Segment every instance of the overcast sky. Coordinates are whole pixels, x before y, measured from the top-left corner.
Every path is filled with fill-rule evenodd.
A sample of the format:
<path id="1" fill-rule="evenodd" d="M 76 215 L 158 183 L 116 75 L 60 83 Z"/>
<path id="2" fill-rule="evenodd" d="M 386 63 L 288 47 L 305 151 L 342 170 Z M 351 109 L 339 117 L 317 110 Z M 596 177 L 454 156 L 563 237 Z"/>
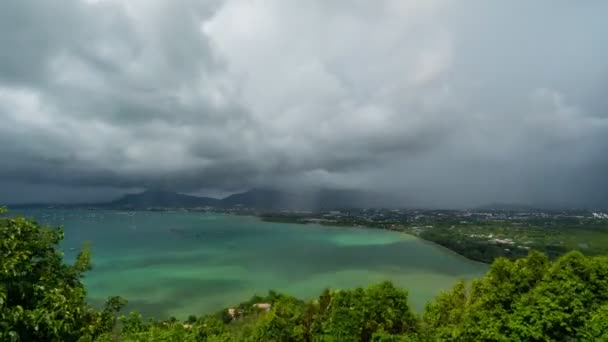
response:
<path id="1" fill-rule="evenodd" d="M 0 4 L 0 202 L 99 200 L 146 188 L 163 188 L 182 192 L 219 195 L 258 186 L 333 187 L 383 191 L 399 195 L 405 206 L 466 206 L 496 202 L 583 206 L 608 206 L 608 1 L 534 0 L 491 1 L 409 0 L 225 0 L 2 0 Z"/>

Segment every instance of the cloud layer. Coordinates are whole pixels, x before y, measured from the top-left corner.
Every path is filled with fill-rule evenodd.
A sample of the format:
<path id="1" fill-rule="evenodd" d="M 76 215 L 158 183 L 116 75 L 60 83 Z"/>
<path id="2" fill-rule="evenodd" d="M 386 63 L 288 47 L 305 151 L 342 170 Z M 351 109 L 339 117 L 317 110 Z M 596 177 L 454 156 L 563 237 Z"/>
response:
<path id="1" fill-rule="evenodd" d="M 403 195 L 404 205 L 465 206 L 494 201 L 540 203 L 551 205 L 608 205 L 608 98 L 608 42 L 605 1 L 514 1 L 506 2 L 431 0 L 329 1 L 242 0 L 220 1 L 186 0 L 172 1 L 150 0 L 21 0 L 0 2 L 0 173 L 0 201 L 47 199 L 86 200 L 136 188 L 160 187 L 186 192 L 225 192 L 256 186 L 324 186 L 380 190 Z"/>

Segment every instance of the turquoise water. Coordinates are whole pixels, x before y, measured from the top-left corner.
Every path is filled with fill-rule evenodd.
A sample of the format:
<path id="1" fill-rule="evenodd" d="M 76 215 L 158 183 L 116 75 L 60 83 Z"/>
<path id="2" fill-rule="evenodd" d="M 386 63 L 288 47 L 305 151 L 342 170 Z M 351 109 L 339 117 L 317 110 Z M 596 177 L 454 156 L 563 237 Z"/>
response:
<path id="1" fill-rule="evenodd" d="M 93 256 L 93 269 L 84 278 L 90 301 L 95 304 L 102 302 L 107 296 L 119 295 L 129 299 L 129 308 L 160 319 L 172 316 L 183 318 L 190 314 L 209 313 L 238 303 L 249 298 L 254 294 L 264 294 L 271 289 L 303 298 L 313 298 L 325 288 L 355 288 L 388 279 L 408 289 L 412 305 L 419 310 L 442 289 L 447 289 L 460 279 L 476 277 L 484 273 L 488 266 L 467 260 L 442 248 L 405 234 L 374 229 L 346 228 L 263 222 L 253 217 L 198 213 L 168 212 L 67 211 L 47 210 L 24 212 L 44 223 L 64 226 L 65 239 L 62 245 L 66 259 L 72 260 L 83 243 L 90 240 Z"/>

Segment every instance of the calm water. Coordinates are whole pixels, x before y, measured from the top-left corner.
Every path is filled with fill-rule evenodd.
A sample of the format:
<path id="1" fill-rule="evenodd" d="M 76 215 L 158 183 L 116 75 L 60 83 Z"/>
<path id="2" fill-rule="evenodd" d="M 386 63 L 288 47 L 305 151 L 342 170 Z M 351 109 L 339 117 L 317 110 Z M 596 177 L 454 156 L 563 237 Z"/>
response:
<path id="1" fill-rule="evenodd" d="M 189 314 L 208 313 L 243 301 L 255 294 L 265 294 L 269 288 L 304 298 L 310 298 L 317 295 L 325 288 L 351 288 L 389 279 L 409 290 L 411 304 L 419 310 L 442 289 L 447 289 L 460 279 L 479 276 L 488 268 L 484 265 L 469 261 L 446 250 L 405 234 L 380 230 L 353 228 L 334 228 L 318 226 L 261 222 L 256 218 L 220 214 L 94 211 L 24 211 L 27 216 L 35 216 L 40 222 L 64 226 L 65 239 L 62 245 L 67 259 L 73 259 L 83 242 L 90 241 L 93 254 L 93 269 L 84 279 L 91 303 L 98 303 L 108 296 L 119 295 L 129 299 L 129 307 L 159 318 L 174 316 L 184 318 Z"/>

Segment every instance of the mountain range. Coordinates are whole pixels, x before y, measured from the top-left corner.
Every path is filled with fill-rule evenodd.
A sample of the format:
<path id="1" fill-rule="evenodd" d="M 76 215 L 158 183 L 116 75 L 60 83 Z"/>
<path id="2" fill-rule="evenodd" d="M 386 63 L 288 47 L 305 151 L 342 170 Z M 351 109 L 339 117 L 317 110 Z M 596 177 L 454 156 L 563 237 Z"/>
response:
<path id="1" fill-rule="evenodd" d="M 322 210 L 348 208 L 387 207 L 394 206 L 394 202 L 384 196 L 353 190 L 324 189 L 305 191 L 284 191 L 272 189 L 253 189 L 248 191 L 231 195 L 221 199 L 181 194 L 173 192 L 158 190 L 149 190 L 141 193 L 125 195 L 118 199 L 110 202 L 97 204 L 96 206 L 117 209 L 173 208 L 184 208 L 207 207 L 226 208 L 239 207 L 266 210 Z"/>

